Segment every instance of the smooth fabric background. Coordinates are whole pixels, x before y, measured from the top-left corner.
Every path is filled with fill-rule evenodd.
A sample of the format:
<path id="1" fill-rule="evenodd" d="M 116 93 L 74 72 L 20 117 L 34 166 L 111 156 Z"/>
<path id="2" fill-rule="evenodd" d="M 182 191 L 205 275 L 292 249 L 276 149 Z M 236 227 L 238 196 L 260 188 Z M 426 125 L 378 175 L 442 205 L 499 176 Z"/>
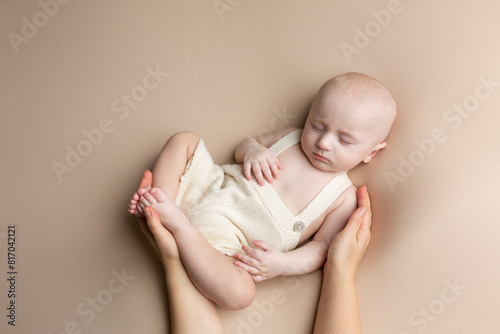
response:
<path id="1" fill-rule="evenodd" d="M 2 333 L 167 333 L 169 323 L 163 272 L 159 262 L 126 207 L 144 169 L 151 167 L 164 142 L 178 130 L 191 130 L 202 136 L 217 163 L 230 162 L 236 145 L 245 138 L 283 127 L 302 125 L 315 92 L 325 80 L 344 71 L 358 71 L 372 75 L 391 87 L 398 103 L 398 117 L 385 149 L 369 165 L 357 167 L 350 175 L 357 186 L 367 182 L 373 201 L 373 238 L 358 272 L 357 283 L 363 328 L 366 333 L 403 334 L 429 333 L 452 334 L 497 333 L 500 326 L 500 280 L 498 167 L 500 82 L 500 4 L 495 1 L 450 0 L 436 1 L 385 0 L 363 1 L 256 1 L 234 0 L 196 1 L 0 1 L 0 40 L 1 170 L 2 174 L 0 244 L 0 329 Z M 259 284 L 257 300 L 248 309 L 238 312 L 219 311 L 227 333 L 311 333 L 322 276 L 319 271 L 304 277 L 278 278 Z M 16 226 L 15 298 L 9 298 L 8 226 Z M 11 299 L 16 303 L 15 327 L 8 325 Z"/>

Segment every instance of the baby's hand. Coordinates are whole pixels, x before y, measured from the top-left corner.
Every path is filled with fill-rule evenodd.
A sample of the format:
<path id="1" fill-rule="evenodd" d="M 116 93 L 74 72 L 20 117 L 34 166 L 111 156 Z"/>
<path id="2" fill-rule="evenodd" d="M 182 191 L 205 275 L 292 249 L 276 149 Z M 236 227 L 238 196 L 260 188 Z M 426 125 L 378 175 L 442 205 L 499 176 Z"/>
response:
<path id="1" fill-rule="evenodd" d="M 248 146 L 243 157 L 243 168 L 245 177 L 250 181 L 252 177 L 252 171 L 256 180 L 260 186 L 264 185 L 266 179 L 269 183 L 273 183 L 273 178 L 277 178 L 279 174 L 278 171 L 281 167 L 278 159 L 269 149 L 257 143 L 254 143 Z"/>
<path id="2" fill-rule="evenodd" d="M 286 254 L 280 251 L 279 250 L 263 241 L 258 240 L 254 240 L 253 244 L 260 248 L 254 248 L 244 245 L 242 247 L 246 254 L 243 254 L 238 252 L 234 254 L 234 257 L 240 261 L 235 261 L 235 265 L 247 271 L 252 277 L 255 282 L 258 282 L 278 276 L 284 273 L 285 261 Z"/>

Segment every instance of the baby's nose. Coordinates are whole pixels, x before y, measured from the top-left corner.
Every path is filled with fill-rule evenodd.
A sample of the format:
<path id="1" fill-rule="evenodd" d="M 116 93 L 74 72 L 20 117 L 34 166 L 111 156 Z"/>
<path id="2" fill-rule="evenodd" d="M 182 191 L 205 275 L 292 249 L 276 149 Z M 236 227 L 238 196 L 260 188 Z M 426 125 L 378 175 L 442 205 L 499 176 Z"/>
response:
<path id="1" fill-rule="evenodd" d="M 322 137 L 316 142 L 317 147 L 323 150 L 331 150 L 333 147 L 333 141 L 329 138 Z"/>

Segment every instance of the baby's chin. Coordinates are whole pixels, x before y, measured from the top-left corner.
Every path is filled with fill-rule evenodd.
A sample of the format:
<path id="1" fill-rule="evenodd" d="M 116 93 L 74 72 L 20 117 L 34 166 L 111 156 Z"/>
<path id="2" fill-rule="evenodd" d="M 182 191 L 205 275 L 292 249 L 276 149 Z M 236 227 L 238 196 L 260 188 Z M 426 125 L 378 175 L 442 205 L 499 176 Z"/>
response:
<path id="1" fill-rule="evenodd" d="M 314 158 L 315 157 L 308 157 L 309 161 L 313 167 L 314 167 L 319 170 L 326 172 L 334 172 L 335 170 L 335 169 L 331 164 L 331 162 L 323 162 Z"/>

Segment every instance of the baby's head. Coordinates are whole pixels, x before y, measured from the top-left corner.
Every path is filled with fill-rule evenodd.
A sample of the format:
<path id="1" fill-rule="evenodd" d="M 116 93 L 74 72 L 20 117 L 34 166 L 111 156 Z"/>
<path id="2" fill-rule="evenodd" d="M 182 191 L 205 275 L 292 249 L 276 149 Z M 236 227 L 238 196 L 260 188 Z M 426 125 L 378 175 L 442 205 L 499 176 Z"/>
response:
<path id="1" fill-rule="evenodd" d="M 390 90 L 384 84 L 365 74 L 351 72 L 338 75 L 325 83 L 320 89 L 314 99 L 302 134 L 301 145 L 304 152 L 312 164 L 317 168 L 325 171 L 338 172 L 346 172 L 361 162 L 369 162 L 376 153 L 387 145 L 384 141 L 388 134 L 396 116 L 396 104 Z"/>

